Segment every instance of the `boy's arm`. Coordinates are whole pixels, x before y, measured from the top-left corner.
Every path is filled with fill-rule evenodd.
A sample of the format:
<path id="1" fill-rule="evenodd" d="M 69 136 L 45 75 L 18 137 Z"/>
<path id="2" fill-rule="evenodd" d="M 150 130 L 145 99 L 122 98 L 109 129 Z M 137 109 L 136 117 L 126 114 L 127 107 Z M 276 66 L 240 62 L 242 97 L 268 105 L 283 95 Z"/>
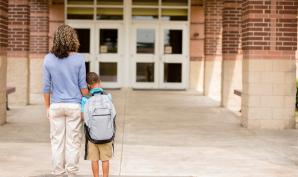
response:
<path id="1" fill-rule="evenodd" d="M 82 114 L 84 111 L 85 105 L 87 101 L 88 98 L 84 97 L 82 97 L 81 104 L 81 110 Z"/>
<path id="2" fill-rule="evenodd" d="M 83 111 L 84 115 L 84 121 L 88 126 L 89 114 L 89 109 L 88 111 L 89 107 L 89 103 L 86 101 L 83 108 L 84 112 Z"/>

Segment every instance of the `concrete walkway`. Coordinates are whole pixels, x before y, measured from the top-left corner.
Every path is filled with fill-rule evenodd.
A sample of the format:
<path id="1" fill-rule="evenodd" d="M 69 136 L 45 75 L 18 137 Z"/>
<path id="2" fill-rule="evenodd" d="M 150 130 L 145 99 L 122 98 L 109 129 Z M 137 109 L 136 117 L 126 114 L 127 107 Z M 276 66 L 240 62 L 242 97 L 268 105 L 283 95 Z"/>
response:
<path id="1" fill-rule="evenodd" d="M 117 176 L 185 176 L 208 177 L 298 177 L 298 130 L 277 131 L 261 130 L 248 130 L 239 126 L 240 117 L 223 108 L 219 108 L 216 102 L 192 92 L 148 91 L 139 91 L 123 90 L 121 91 L 112 91 L 114 101 L 118 111 L 118 126 L 115 157 L 111 162 L 111 174 Z M 43 176 L 50 173 L 51 164 L 50 159 L 49 127 L 48 120 L 44 117 L 45 113 L 40 100 L 36 100 L 34 105 L 22 107 L 13 107 L 8 113 L 8 123 L 0 128 L 0 177 L 18 177 Z M 81 176 L 90 176 L 91 172 L 88 161 L 80 160 Z"/>

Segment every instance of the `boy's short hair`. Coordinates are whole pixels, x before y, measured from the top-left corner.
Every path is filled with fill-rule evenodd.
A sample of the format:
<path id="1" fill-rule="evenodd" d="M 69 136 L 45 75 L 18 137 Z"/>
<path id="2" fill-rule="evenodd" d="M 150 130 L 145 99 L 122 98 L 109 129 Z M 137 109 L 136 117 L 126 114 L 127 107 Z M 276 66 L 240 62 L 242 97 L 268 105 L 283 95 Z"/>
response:
<path id="1" fill-rule="evenodd" d="M 86 79 L 88 85 L 92 85 L 100 82 L 100 79 L 98 75 L 94 72 L 89 72 L 88 74 L 87 72 Z"/>

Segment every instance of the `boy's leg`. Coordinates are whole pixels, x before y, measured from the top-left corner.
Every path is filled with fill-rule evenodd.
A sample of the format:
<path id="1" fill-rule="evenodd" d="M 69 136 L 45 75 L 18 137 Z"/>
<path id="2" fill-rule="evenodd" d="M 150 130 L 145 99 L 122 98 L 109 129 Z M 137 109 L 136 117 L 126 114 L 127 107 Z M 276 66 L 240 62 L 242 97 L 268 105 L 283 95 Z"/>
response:
<path id="1" fill-rule="evenodd" d="M 92 170 L 93 174 L 93 177 L 99 177 L 99 168 L 98 161 L 91 161 Z"/>
<path id="2" fill-rule="evenodd" d="M 102 167 L 103 173 L 103 177 L 108 177 L 109 175 L 109 160 L 105 160 L 107 161 L 102 161 Z"/>

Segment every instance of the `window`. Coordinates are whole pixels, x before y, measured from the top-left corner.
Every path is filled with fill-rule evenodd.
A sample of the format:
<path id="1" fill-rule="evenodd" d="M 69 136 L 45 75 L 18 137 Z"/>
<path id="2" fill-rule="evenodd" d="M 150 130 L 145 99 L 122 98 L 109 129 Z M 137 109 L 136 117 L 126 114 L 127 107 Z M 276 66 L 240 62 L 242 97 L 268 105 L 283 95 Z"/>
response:
<path id="1" fill-rule="evenodd" d="M 173 83 L 180 83 L 182 80 L 182 64 L 180 63 L 164 63 L 164 82 Z"/>
<path id="2" fill-rule="evenodd" d="M 136 70 L 137 70 L 136 73 L 136 82 L 154 82 L 154 63 L 137 63 L 136 66 L 137 67 Z"/>
<path id="3" fill-rule="evenodd" d="M 78 52 L 83 53 L 90 53 L 90 29 L 76 29 L 78 28 L 74 29 L 77 31 L 78 38 L 80 43 L 80 47 L 78 51 Z"/>
<path id="4" fill-rule="evenodd" d="M 188 19 L 188 0 L 132 0 L 132 19 L 135 20 L 157 20 L 159 19 L 167 21 L 187 21 Z"/>
<path id="5" fill-rule="evenodd" d="M 123 5 L 123 0 L 97 0 L 97 5 L 107 5 L 116 6 L 121 5 L 119 6 Z"/>
<path id="6" fill-rule="evenodd" d="M 99 20 L 122 20 L 123 18 L 123 9 L 121 8 L 97 8 L 96 19 Z"/>
<path id="7" fill-rule="evenodd" d="M 99 48 L 100 53 L 117 53 L 118 49 L 118 30 L 116 29 L 100 29 L 100 46 L 99 44 L 100 50 Z"/>
<path id="8" fill-rule="evenodd" d="M 93 18 L 93 8 L 86 8 L 72 7 L 68 7 L 67 10 L 67 19 L 71 19 L 88 20 L 92 20 Z"/>
<path id="9" fill-rule="evenodd" d="M 151 20 L 158 19 L 158 8 L 133 8 L 132 11 L 132 18 L 135 20 Z"/>
<path id="10" fill-rule="evenodd" d="M 166 29 L 168 30 L 164 30 L 164 54 L 182 54 L 182 42 L 183 44 L 182 30 L 174 30 Z"/>
<path id="11" fill-rule="evenodd" d="M 159 2 L 159 0 L 132 0 L 132 4 L 134 5 L 147 6 L 158 6 Z"/>
<path id="12" fill-rule="evenodd" d="M 123 16 L 124 0 L 67 0 L 66 9 L 66 18 L 70 20 L 122 20 Z"/>
<path id="13" fill-rule="evenodd" d="M 155 33 L 154 29 L 138 29 L 137 32 L 137 49 L 136 49 L 138 54 L 154 54 L 155 42 Z"/>
<path id="14" fill-rule="evenodd" d="M 106 82 L 117 82 L 117 63 L 115 62 L 100 62 L 99 67 L 100 67 L 99 69 L 99 73 L 101 81 Z"/>
<path id="15" fill-rule="evenodd" d="M 167 9 L 162 9 L 161 15 L 163 16 L 161 17 L 163 20 L 172 21 L 187 21 L 188 19 L 188 10 L 186 9 L 179 9 L 165 8 Z"/>

